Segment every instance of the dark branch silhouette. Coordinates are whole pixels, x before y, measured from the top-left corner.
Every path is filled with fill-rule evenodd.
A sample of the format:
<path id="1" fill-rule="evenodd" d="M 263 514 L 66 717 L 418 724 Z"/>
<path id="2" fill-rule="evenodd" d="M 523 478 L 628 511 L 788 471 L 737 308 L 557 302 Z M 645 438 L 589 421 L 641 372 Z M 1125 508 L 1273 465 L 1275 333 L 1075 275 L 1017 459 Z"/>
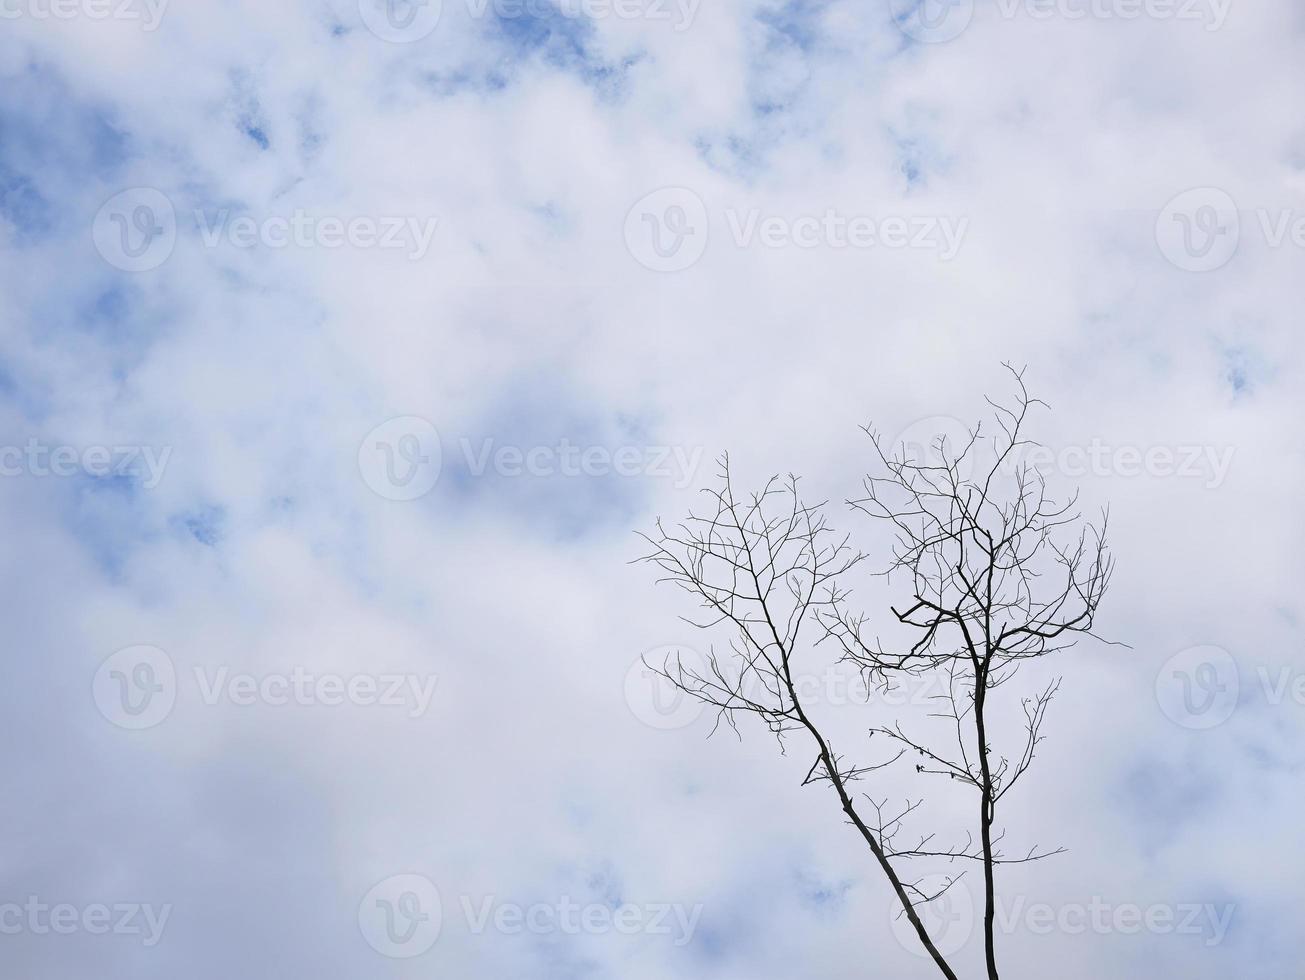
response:
<path id="1" fill-rule="evenodd" d="M 1113 571 L 1105 540 L 1106 514 L 1095 524 L 1081 520 L 1074 497 L 1054 502 L 1042 474 L 1021 459 L 1027 415 L 1043 402 L 1028 395 L 1021 372 L 1010 369 L 1019 392 L 1011 406 L 992 401 L 992 433 L 973 428 L 961 447 L 938 438 L 928 459 L 913 459 L 868 428 L 874 466 L 859 495 L 848 501 L 853 511 L 890 524 L 895 539 L 883 575 L 907 593 L 892 617 L 914 640 L 895 650 L 868 635 L 866 615 L 850 610 L 848 578 L 867 558 L 829 527 L 822 504 L 804 504 L 795 477 L 773 478 L 759 492 L 737 496 L 723 456 L 719 487 L 705 491 L 710 506 L 669 529 L 659 521 L 646 560 L 660 568 L 662 580 L 689 592 L 704 612 L 691 625 L 729 631 L 728 653 L 710 652 L 705 667 L 694 669 L 677 657 L 649 667 L 682 691 L 717 709 L 715 730 L 723 723 L 737 733 L 739 716 L 755 715 L 785 748 L 788 736 L 803 735 L 816 756 L 802 784 L 827 784 L 888 880 L 914 932 L 944 977 L 957 978 L 920 916 L 922 908 L 943 896 L 965 873 L 944 876 L 942 886 L 928 889 L 904 870 L 907 862 L 924 859 L 977 864 L 984 878 L 984 946 L 987 980 L 998 980 L 994 939 L 995 871 L 999 865 L 1037 861 L 1062 851 L 1033 846 L 1009 856 L 1001 848 L 1005 833 L 994 828 L 999 805 L 1034 763 L 1047 707 L 1059 690 L 1059 679 L 1020 701 L 1022 737 L 1012 753 L 993 748 L 991 694 L 1011 680 L 1024 662 L 1063 650 L 1093 631 L 1094 618 Z M 871 742 L 884 745 L 885 756 L 864 766 L 847 762 L 813 720 L 799 693 L 794 659 L 821 642 L 833 643 L 869 684 L 887 686 L 931 673 L 942 681 L 930 718 L 941 722 L 944 737 L 909 733 L 901 723 L 870 728 Z M 907 758 L 919 778 L 942 778 L 977 794 L 977 818 L 960 843 L 941 842 L 937 832 L 907 835 L 906 822 L 920 815 L 923 798 L 890 807 L 886 799 L 854 798 L 852 785 Z"/>

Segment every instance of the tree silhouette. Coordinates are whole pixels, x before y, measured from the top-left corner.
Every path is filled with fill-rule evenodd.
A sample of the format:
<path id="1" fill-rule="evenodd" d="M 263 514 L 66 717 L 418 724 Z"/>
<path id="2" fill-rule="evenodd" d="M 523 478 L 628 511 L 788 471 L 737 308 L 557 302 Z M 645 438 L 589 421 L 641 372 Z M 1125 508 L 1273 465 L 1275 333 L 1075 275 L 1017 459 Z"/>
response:
<path id="1" fill-rule="evenodd" d="M 737 496 L 724 456 L 718 486 L 704 491 L 710 506 L 668 529 L 658 520 L 645 560 L 660 568 L 660 578 L 692 594 L 705 614 L 688 622 L 705 630 L 726 629 L 729 652 L 710 651 L 704 667 L 687 666 L 679 656 L 649 667 L 680 690 L 717 709 L 717 727 L 752 714 L 785 746 L 792 735 L 805 738 L 815 757 L 803 784 L 826 784 L 884 874 L 916 936 L 944 976 L 958 977 L 919 914 L 961 879 L 949 873 L 933 888 L 911 870 L 922 859 L 980 866 L 984 884 L 984 949 L 987 980 L 998 980 L 994 931 L 996 870 L 999 865 L 1036 861 L 1061 851 L 1032 847 L 1008 856 L 996 825 L 998 807 L 1034 762 L 1047 708 L 1060 687 L 1056 679 L 1018 702 L 1020 738 L 1009 754 L 994 748 L 995 692 L 1010 682 L 1025 662 L 1063 650 L 1091 631 L 1114 566 L 1106 545 L 1106 514 L 1096 523 L 1084 521 L 1076 509 L 1077 493 L 1059 504 L 1052 498 L 1043 475 L 1022 458 L 1028 412 L 1046 404 L 1029 396 L 1021 373 L 1009 367 L 1018 392 L 1010 406 L 991 400 L 991 433 L 976 424 L 959 446 L 940 436 L 923 459 L 887 443 L 868 426 L 873 467 L 858 495 L 847 501 L 853 512 L 887 523 L 892 532 L 891 552 L 877 571 L 907 596 L 891 609 L 894 621 L 914 640 L 900 648 L 887 647 L 869 633 L 866 616 L 851 609 L 849 579 L 868 559 L 828 525 L 824 505 L 803 503 L 796 477 L 773 478 L 758 492 Z M 901 722 L 870 727 L 871 743 L 885 745 L 884 754 L 861 766 L 838 754 L 801 697 L 797 662 L 819 643 L 829 643 L 873 685 L 886 687 L 929 675 L 938 682 L 930 734 L 913 733 Z M 922 817 L 923 798 L 889 807 L 886 800 L 854 796 L 853 786 L 905 758 L 920 779 L 942 779 L 977 795 L 976 818 L 953 843 L 940 842 L 940 831 L 907 834 L 907 825 Z"/>

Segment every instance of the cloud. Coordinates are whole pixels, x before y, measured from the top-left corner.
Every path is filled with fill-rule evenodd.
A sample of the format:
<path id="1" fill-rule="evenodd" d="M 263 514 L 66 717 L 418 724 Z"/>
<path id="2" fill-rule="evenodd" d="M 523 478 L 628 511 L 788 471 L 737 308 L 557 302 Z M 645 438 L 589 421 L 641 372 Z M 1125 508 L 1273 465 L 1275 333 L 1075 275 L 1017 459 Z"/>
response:
<path id="1" fill-rule="evenodd" d="M 711 642 L 680 621 L 684 598 L 654 588 L 632 531 L 683 515 L 725 450 L 742 485 L 794 470 L 816 498 L 845 499 L 869 462 L 861 423 L 892 433 L 977 417 L 1006 383 L 1000 361 L 1028 363 L 1030 386 L 1053 405 L 1034 425 L 1057 467 L 1098 445 L 1104 464 L 1052 476 L 1092 508 L 1109 503 L 1119 568 L 1102 631 L 1132 649 L 1085 644 L 1054 665 L 1065 677 L 1044 756 L 1010 811 L 1011 836 L 1070 849 L 1002 881 L 1028 904 L 1234 905 L 1226 936 L 1015 931 L 1001 940 L 1012 974 L 1139 975 L 1159 966 L 1190 978 L 1281 977 L 1305 894 L 1284 868 L 1297 867 L 1301 706 L 1277 679 L 1300 660 L 1300 339 L 1294 316 L 1303 135 L 1283 107 L 1298 90 L 1300 17 L 1287 7 L 1105 4 L 976 4 L 960 35 L 941 43 L 904 34 L 902 9 L 847 3 L 443 3 L 428 34 L 405 40 L 378 5 L 225 3 L 77 5 L 66 19 L 26 0 L 6 6 L 0 61 L 0 423 L 3 554 L 11 673 L 0 694 L 10 785 L 1 901 L 172 905 L 157 946 L 128 933 L 5 934 L 6 958 L 26 977 L 316 974 L 647 977 L 930 976 L 932 967 L 895 939 L 887 889 L 828 797 L 802 782 L 806 747 L 781 757 L 762 731 L 706 740 L 710 719 L 663 731 L 643 724 L 622 693 L 643 651 Z M 576 902 L 702 912 L 686 945 L 656 932 L 476 930 L 463 910 Z M 1241 676 L 1236 710 L 1218 728 L 1183 728 L 1157 706 L 1156 676 L 1175 653 L 1209 643 L 1231 652 Z M 364 896 L 394 875 L 424 875 L 443 902 L 439 941 L 410 961 L 378 954 L 358 922 Z M 113 723 L 91 691 L 106 658 L 136 644 L 163 649 L 175 668 L 175 703 L 162 723 L 136 732 Z M 441 468 L 428 493 L 407 501 L 379 492 L 359 468 L 365 437 L 390 420 L 416 418 L 439 431 Z M 339 677 L 340 703 L 205 702 L 199 678 Z M 385 675 L 437 678 L 428 711 L 350 700 L 348 681 Z M 367 473 L 396 481 L 432 461 L 399 430 Z M 874 707 L 820 705 L 839 744 L 862 752 Z M 1128 468 L 1129 453 L 1188 448 L 1227 469 Z M 1211 187 L 1235 201 L 1237 234 L 1220 208 L 1164 209 L 1182 193 Z M 927 221 L 964 231 L 949 254 L 911 233 Z M 857 583 L 873 622 L 882 622 L 893 589 Z M 656 247 L 702 249 L 677 272 L 655 267 Z M 831 520 L 871 543 L 876 533 L 835 502 Z M 886 773 L 876 796 L 915 795 L 918 785 Z M 666 208 L 628 220 L 635 205 L 664 188 Z M 1191 272 L 1210 246 L 1228 251 L 1220 268 Z M 815 676 L 831 665 L 821 648 L 802 652 Z M 740 243 L 730 229 L 754 218 L 759 232 Z M 873 228 L 860 245 L 828 228 Z M 395 249 L 378 243 L 389 218 L 401 236 Z"/>

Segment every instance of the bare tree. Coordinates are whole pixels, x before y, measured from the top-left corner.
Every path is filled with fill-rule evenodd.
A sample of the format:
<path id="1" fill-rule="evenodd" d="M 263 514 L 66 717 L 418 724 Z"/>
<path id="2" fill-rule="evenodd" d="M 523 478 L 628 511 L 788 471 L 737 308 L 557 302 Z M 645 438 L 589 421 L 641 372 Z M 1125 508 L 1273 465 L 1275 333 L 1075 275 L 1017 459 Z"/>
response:
<path id="1" fill-rule="evenodd" d="M 681 691 L 710 705 L 737 734 L 739 716 L 759 717 L 784 748 L 792 735 L 804 738 L 816 756 L 803 784 L 827 784 L 889 882 L 915 934 L 944 977 L 958 977 L 919 914 L 961 879 L 953 873 L 931 888 L 912 869 L 920 859 L 981 866 L 984 884 L 984 953 L 988 980 L 998 980 L 994 936 L 995 871 L 999 865 L 1040 860 L 1061 850 L 1030 848 L 1007 857 L 995 825 L 998 807 L 1034 761 L 1047 708 L 1060 686 L 1056 679 L 1020 701 L 1019 740 L 1010 754 L 994 749 L 994 693 L 1009 682 L 1025 661 L 1050 655 L 1089 635 L 1113 568 L 1105 541 L 1106 515 L 1096 524 L 1081 520 L 1074 497 L 1057 504 L 1038 470 L 1024 459 L 1027 413 L 1044 403 L 1029 396 L 1020 373 L 1010 369 L 1019 392 L 1010 406 L 991 401 L 991 432 L 976 425 L 959 446 L 940 436 L 925 460 L 889 445 L 868 427 L 874 470 L 850 505 L 853 511 L 887 523 L 893 538 L 890 557 L 878 573 L 909 592 L 892 617 L 911 642 L 891 649 L 869 634 L 865 615 L 851 611 L 849 578 L 867 557 L 829 527 L 822 504 L 803 503 L 796 478 L 774 478 L 759 492 L 737 497 L 725 456 L 718 488 L 705 490 L 710 506 L 669 529 L 659 521 L 646 560 L 661 568 L 661 578 L 694 595 L 705 615 L 687 621 L 703 629 L 727 628 L 728 653 L 712 649 L 703 667 L 676 657 L 650 667 Z M 928 735 L 908 732 L 900 721 L 868 730 L 888 751 L 861 766 L 836 751 L 801 695 L 799 659 L 826 641 L 871 684 L 882 687 L 930 675 L 938 682 Z M 939 843 L 939 832 L 907 835 L 907 824 L 920 817 L 923 798 L 889 808 L 886 799 L 854 796 L 853 785 L 906 758 L 920 780 L 939 778 L 977 794 L 977 818 L 955 843 Z"/>

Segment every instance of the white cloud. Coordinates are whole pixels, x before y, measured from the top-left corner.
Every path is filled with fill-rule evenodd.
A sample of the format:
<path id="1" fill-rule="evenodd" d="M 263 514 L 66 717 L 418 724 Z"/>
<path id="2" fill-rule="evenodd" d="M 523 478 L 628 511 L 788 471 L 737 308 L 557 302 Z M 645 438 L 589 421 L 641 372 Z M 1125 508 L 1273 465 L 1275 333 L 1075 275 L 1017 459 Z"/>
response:
<path id="1" fill-rule="evenodd" d="M 149 949 L 118 936 L 4 937 L 24 975 L 148 976 L 312 971 L 317 975 L 736 976 L 932 975 L 892 937 L 885 886 L 819 789 L 799 789 L 806 751 L 781 759 L 761 732 L 703 742 L 707 720 L 668 733 L 641 724 L 622 696 L 628 667 L 645 649 L 706 641 L 674 618 L 688 609 L 652 584 L 631 531 L 686 512 L 694 492 L 658 476 L 474 476 L 447 464 L 457 440 L 702 449 L 701 486 L 727 449 L 742 483 L 791 469 L 838 502 L 868 463 L 861 423 L 897 433 L 928 417 L 974 418 L 1006 382 L 999 362 L 1028 363 L 1030 385 L 1053 404 L 1036 428 L 1048 446 L 1234 447 L 1223 480 L 1106 473 L 1082 478 L 1086 504 L 1110 503 L 1119 569 L 1103 630 L 1133 650 L 1086 645 L 1057 662 L 1066 677 L 1044 758 L 1011 811 L 1012 832 L 1071 851 L 1003 879 L 1030 903 L 1235 904 L 1219 945 L 1159 934 L 1003 935 L 1011 974 L 1136 975 L 1160 961 L 1189 978 L 1281 977 L 1305 894 L 1284 868 L 1297 867 L 1299 705 L 1264 703 L 1255 670 L 1294 664 L 1299 640 L 1300 343 L 1294 319 L 1298 248 L 1266 242 L 1254 213 L 1299 208 L 1302 135 L 1284 108 L 1299 88 L 1299 17 L 1284 6 L 1234 4 L 1217 31 L 1183 20 L 1009 16 L 982 2 L 965 32 L 946 44 L 911 44 L 877 7 L 702 4 L 687 31 L 652 18 L 492 22 L 449 0 L 433 33 L 412 45 L 382 42 L 343 0 L 311 5 L 170 3 L 154 32 L 126 20 L 12 18 L 0 43 L 0 443 L 172 447 L 158 487 L 28 474 L 0 479 L 12 670 L 2 714 L 12 771 L 5 900 L 173 903 L 162 941 Z M 166 722 L 136 733 L 106 723 L 90 693 L 97 667 L 114 651 L 137 643 L 166 649 L 184 682 L 195 670 L 439 675 L 429 712 L 375 706 L 206 704 L 186 686 Z M 611 900 L 705 906 L 693 942 L 679 948 L 655 935 L 473 935 L 456 920 L 460 896 L 516 903 Z M 754 209 L 787 222 L 827 213 L 967 222 L 950 261 L 932 249 L 734 247 L 728 218 Z M 194 211 L 238 215 L 437 219 L 429 249 L 206 247 Z M 1243 702 L 1225 724 L 1204 733 L 1172 724 L 1154 702 L 1155 673 L 1175 652 L 1205 643 L 1227 648 L 1242 666 Z M 408 961 L 380 957 L 358 929 L 358 902 L 380 880 L 425 874 L 442 894 L 446 927 L 431 952 Z M 359 441 L 393 416 L 428 418 L 442 435 L 445 465 L 432 491 L 406 503 L 373 494 L 358 472 Z M 1169 263 L 1154 236 L 1165 203 L 1191 187 L 1223 188 L 1241 209 L 1242 239 L 1225 267 L 1195 274 Z M 175 250 L 156 270 L 124 274 L 95 252 L 91 222 L 113 194 L 144 185 L 167 195 L 178 215 Z M 634 203 L 663 186 L 691 188 L 707 210 L 707 248 L 682 272 L 652 272 L 627 251 L 624 221 Z M 870 722 L 857 709 L 831 705 L 828 724 L 852 748 Z M 866 582 L 867 611 L 881 619 L 890 593 Z M 836 506 L 838 525 L 872 533 Z"/>

